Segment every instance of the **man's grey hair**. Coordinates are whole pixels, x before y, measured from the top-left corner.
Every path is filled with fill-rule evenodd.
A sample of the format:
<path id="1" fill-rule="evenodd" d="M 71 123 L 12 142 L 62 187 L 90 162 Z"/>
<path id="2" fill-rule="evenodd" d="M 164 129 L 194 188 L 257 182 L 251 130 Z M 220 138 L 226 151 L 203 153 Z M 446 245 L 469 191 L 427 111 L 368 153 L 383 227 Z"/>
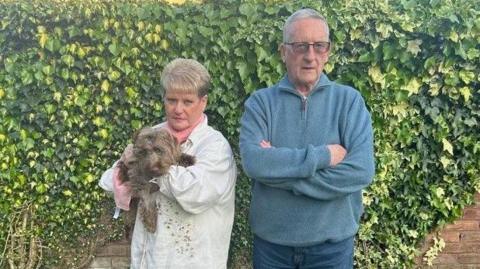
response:
<path id="1" fill-rule="evenodd" d="M 291 24 L 295 22 L 300 20 L 309 18 L 316 19 L 323 21 L 325 24 L 327 36 L 329 37 L 329 29 L 328 24 L 325 18 L 319 13 L 316 10 L 308 8 L 304 8 L 306 9 L 301 9 L 295 12 L 291 15 L 289 16 L 285 22 L 283 29 L 283 42 L 285 43 L 290 41 L 289 38 L 289 34 L 291 34 L 287 31 L 289 30 Z"/>

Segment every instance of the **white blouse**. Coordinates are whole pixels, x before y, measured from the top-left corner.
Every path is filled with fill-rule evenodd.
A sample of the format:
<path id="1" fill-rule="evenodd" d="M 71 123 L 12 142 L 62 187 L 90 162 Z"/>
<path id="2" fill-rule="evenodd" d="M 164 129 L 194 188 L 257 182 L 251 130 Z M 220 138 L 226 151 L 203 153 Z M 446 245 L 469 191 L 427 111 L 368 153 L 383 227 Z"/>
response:
<path id="1" fill-rule="evenodd" d="M 237 174 L 236 166 L 232 151 L 228 142 L 221 133 L 208 126 L 208 121 L 205 116 L 205 120 L 194 129 L 187 140 L 182 145 L 182 152 L 195 156 L 197 162 L 191 167 L 172 166 L 166 176 L 154 179 L 160 187 L 157 197 L 158 218 L 157 223 L 157 230 L 154 234 L 147 232 L 137 215 L 131 246 L 131 269 L 157 269 L 161 268 L 182 269 L 222 269 L 226 268 L 230 239 L 234 216 L 235 183 Z M 102 175 L 99 185 L 107 191 L 113 191 L 111 168 Z M 164 128 L 166 123 L 161 123 L 153 128 Z"/>

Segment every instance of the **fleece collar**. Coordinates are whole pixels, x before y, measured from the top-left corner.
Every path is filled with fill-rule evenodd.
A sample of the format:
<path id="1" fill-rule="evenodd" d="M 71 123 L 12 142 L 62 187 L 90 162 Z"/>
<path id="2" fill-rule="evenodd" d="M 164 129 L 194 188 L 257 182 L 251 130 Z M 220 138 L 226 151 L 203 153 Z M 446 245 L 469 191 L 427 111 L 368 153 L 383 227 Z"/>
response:
<path id="1" fill-rule="evenodd" d="M 280 90 L 290 92 L 298 95 L 299 94 L 294 85 L 289 80 L 287 75 L 285 75 L 280 81 L 278 85 L 278 86 Z M 317 91 L 326 86 L 328 86 L 332 84 L 332 80 L 331 82 L 328 77 L 323 73 L 322 73 L 317 81 L 317 83 L 309 94 L 309 95 Z"/>

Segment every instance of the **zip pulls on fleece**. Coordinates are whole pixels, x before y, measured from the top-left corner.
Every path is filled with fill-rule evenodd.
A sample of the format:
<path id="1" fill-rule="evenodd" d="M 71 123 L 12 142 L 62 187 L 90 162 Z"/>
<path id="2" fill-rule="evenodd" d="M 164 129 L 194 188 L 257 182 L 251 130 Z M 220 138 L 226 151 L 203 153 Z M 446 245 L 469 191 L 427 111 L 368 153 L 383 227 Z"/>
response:
<path id="1" fill-rule="evenodd" d="M 301 98 L 301 108 L 302 120 L 305 120 L 306 119 L 307 109 L 307 103 L 308 99 L 307 96 L 302 95 L 300 96 Z"/>

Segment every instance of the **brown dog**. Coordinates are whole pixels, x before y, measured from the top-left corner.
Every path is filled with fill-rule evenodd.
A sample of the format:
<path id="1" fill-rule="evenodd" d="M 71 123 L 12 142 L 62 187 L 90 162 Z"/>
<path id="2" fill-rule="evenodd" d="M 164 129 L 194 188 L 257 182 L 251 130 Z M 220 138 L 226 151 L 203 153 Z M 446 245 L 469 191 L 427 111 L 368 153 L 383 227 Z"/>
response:
<path id="1" fill-rule="evenodd" d="M 158 184 L 150 182 L 151 179 L 165 175 L 168 171 L 171 165 L 180 165 L 186 167 L 193 165 L 196 162 L 194 156 L 188 155 L 181 152 L 181 148 L 175 137 L 169 133 L 166 129 L 160 128 L 151 128 L 147 127 L 142 129 L 134 134 L 133 141 L 133 155 L 127 164 L 121 161 L 118 164 L 120 171 L 120 179 L 123 183 L 128 181 L 131 186 L 132 191 L 131 214 L 133 214 L 130 219 L 134 222 L 137 206 L 140 211 L 140 217 L 147 231 L 153 233 L 156 231 L 157 223 L 157 207 L 154 193 L 159 189 Z"/>

